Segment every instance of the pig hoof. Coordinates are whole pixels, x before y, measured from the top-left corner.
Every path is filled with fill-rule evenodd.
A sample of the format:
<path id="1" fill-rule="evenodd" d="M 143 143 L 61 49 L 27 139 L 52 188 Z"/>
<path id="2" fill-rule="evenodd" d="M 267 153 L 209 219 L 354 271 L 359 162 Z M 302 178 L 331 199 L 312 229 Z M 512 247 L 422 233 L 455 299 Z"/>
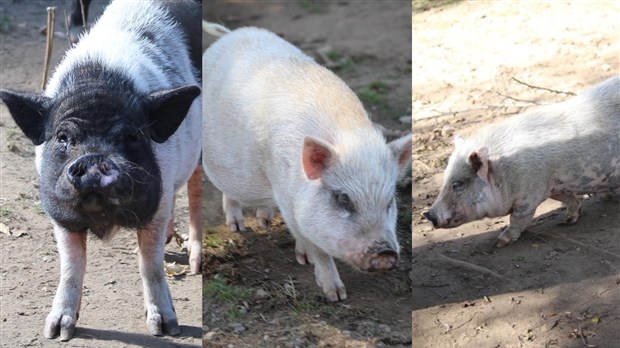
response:
<path id="1" fill-rule="evenodd" d="M 497 241 L 495 245 L 497 248 L 501 248 L 508 245 L 512 243 L 512 240 L 508 238 L 507 240 L 506 237 L 498 237 Z"/>
<path id="2" fill-rule="evenodd" d="M 271 225 L 271 219 L 269 219 L 262 217 L 257 217 L 257 222 L 259 226 L 260 227 L 264 229 L 269 229 Z"/>
<path id="3" fill-rule="evenodd" d="M 579 208 L 571 212 L 567 212 L 567 216 L 566 221 L 562 224 L 566 225 L 570 225 L 575 224 L 578 220 L 581 214 L 581 207 L 579 207 Z"/>
<path id="4" fill-rule="evenodd" d="M 346 290 L 343 285 L 335 289 L 326 291 L 324 293 L 326 298 L 328 302 L 336 302 L 345 300 L 347 297 Z"/>
<path id="5" fill-rule="evenodd" d="M 302 253 L 296 252 L 296 259 L 299 264 L 304 265 L 308 264 L 310 263 L 308 259 L 306 254 L 304 253 Z"/>
<path id="6" fill-rule="evenodd" d="M 148 331 L 155 336 L 162 336 L 164 331 L 169 335 L 174 336 L 180 334 L 180 328 L 176 318 L 166 320 L 159 314 L 153 314 L 151 315 L 147 315 L 147 320 L 146 322 Z"/>
<path id="7" fill-rule="evenodd" d="M 47 316 L 44 331 L 44 336 L 49 339 L 56 338 L 60 333 L 60 341 L 67 341 L 71 339 L 74 335 L 75 331 L 75 327 L 77 319 L 77 314 L 75 319 L 68 315 L 64 315 L 61 313 L 56 313 L 52 312 Z"/>
<path id="8" fill-rule="evenodd" d="M 188 245 L 190 272 L 192 274 L 196 274 L 200 272 L 201 260 L 202 250 L 202 246 L 200 240 Z"/>
<path id="9" fill-rule="evenodd" d="M 228 224 L 230 232 L 240 232 L 245 231 L 245 228 L 242 222 L 235 221 Z"/>

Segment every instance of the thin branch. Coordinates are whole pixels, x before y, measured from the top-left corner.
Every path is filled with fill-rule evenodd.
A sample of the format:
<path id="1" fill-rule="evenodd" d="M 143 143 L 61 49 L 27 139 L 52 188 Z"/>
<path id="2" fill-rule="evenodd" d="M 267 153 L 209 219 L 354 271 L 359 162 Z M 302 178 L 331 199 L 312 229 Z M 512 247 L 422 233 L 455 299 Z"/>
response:
<path id="1" fill-rule="evenodd" d="M 458 267 L 492 276 L 493 277 L 504 280 L 508 280 L 506 278 L 495 272 L 484 267 L 472 264 L 464 261 L 453 259 L 442 254 L 438 253 L 434 253 L 439 259 Z"/>
<path id="2" fill-rule="evenodd" d="M 508 99 L 520 102 L 525 102 L 534 104 L 538 105 L 542 105 L 538 102 L 533 100 L 528 100 L 515 98 L 501 93 L 498 91 L 494 90 L 495 93 Z"/>
<path id="3" fill-rule="evenodd" d="M 564 235 L 558 235 L 554 233 L 546 233 L 544 234 L 558 239 L 570 241 L 571 242 L 584 247 L 589 248 L 608 255 L 612 256 L 617 259 L 620 259 L 620 255 L 614 253 L 604 249 L 575 240 Z"/>
<path id="4" fill-rule="evenodd" d="M 48 12 L 47 21 L 47 31 L 46 52 L 44 66 L 44 70 L 41 83 L 41 90 L 44 90 L 47 82 L 47 78 L 49 67 L 51 55 L 53 39 L 55 13 L 56 7 L 47 7 L 47 14 Z"/>
<path id="5" fill-rule="evenodd" d="M 87 19 L 85 13 L 85 9 L 84 5 L 83 0 L 80 0 L 80 4 L 81 12 L 83 23 L 83 28 L 84 30 L 87 26 Z"/>
<path id="6" fill-rule="evenodd" d="M 516 82 L 526 86 L 534 89 L 538 89 L 547 91 L 559 94 L 563 94 L 575 96 L 576 94 L 572 92 L 570 92 L 555 90 L 543 87 L 535 86 L 521 81 L 514 77 L 512 77 L 512 80 L 516 81 Z"/>

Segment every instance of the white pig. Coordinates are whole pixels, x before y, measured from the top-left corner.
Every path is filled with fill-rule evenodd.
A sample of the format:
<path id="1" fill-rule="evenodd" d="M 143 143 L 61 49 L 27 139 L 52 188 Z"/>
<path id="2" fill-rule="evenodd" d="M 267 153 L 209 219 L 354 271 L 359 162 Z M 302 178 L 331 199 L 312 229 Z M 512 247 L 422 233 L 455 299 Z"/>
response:
<path id="1" fill-rule="evenodd" d="M 292 45 L 269 31 L 255 28 L 243 28 L 230 32 L 221 26 L 203 23 L 203 30 L 221 36 L 203 55 L 203 165 L 207 175 L 224 194 L 223 204 L 227 223 L 233 230 L 243 230 L 242 204 L 257 207 L 257 217 L 261 225 L 268 226 L 273 213 L 273 207 L 278 207 L 296 242 L 296 257 L 299 264 L 313 263 L 317 282 L 330 302 L 346 299 L 346 292 L 332 257 L 339 258 L 361 270 L 372 271 L 391 269 L 397 264 L 399 248 L 395 232 L 396 215 L 395 184 L 399 174 L 411 159 L 411 134 L 387 144 L 381 133 L 374 128 L 360 101 L 343 81 Z"/>
<path id="2" fill-rule="evenodd" d="M 613 191 L 620 194 L 620 76 L 615 76 L 569 100 L 511 118 L 503 122 L 486 127 L 470 138 L 464 139 L 459 137 L 455 139 L 455 149 L 446 168 L 443 186 L 436 201 L 424 215 L 436 228 L 452 228 L 473 220 L 510 214 L 510 224 L 499 235 L 495 246 L 502 247 L 517 240 L 532 219 L 536 209 L 545 199 L 550 198 L 563 202 L 567 207 L 567 224 L 575 223 L 580 215 L 580 203 L 575 195 Z"/>

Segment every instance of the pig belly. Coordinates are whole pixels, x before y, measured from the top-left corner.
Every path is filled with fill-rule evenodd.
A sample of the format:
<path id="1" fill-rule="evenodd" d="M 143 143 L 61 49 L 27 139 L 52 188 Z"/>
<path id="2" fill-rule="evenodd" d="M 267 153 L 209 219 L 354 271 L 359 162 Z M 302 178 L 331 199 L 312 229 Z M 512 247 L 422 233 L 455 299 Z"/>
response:
<path id="1" fill-rule="evenodd" d="M 230 146 L 231 138 L 221 137 L 213 131 L 215 124 L 205 126 L 203 160 L 203 166 L 206 174 L 215 187 L 232 199 L 247 206 L 274 206 L 271 183 L 264 174 L 263 168 L 258 164 L 262 163 L 254 159 L 258 157 L 257 151 L 252 151 L 245 147 Z M 249 148 L 255 148 L 255 145 L 250 145 Z"/>

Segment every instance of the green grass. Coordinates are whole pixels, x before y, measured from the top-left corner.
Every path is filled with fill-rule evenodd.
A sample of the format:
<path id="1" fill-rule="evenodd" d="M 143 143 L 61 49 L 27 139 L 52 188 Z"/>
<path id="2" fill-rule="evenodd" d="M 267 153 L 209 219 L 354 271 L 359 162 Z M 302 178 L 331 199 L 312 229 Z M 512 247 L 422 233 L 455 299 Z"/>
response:
<path id="1" fill-rule="evenodd" d="M 217 275 L 210 280 L 203 282 L 203 299 L 223 304 L 227 307 L 226 316 L 229 320 L 234 320 L 240 318 L 242 315 L 239 309 L 239 304 L 252 298 L 253 290 L 239 287 L 228 284 L 224 278 Z"/>
<path id="2" fill-rule="evenodd" d="M 5 14 L 0 14 L 0 33 L 6 33 L 4 34 L 11 32 L 13 28 L 13 25 L 10 17 L 9 17 Z"/>
<path id="3" fill-rule="evenodd" d="M 250 299 L 252 295 L 253 291 L 249 289 L 245 289 L 228 284 L 224 278 L 216 275 L 215 277 L 210 280 L 205 281 L 203 284 L 203 296 L 221 303 L 235 304 L 241 301 Z"/>
<path id="4" fill-rule="evenodd" d="M 311 13 L 315 14 L 326 13 L 328 8 L 328 3 L 327 1 L 317 0 L 298 0 L 299 6 L 303 9 Z"/>

